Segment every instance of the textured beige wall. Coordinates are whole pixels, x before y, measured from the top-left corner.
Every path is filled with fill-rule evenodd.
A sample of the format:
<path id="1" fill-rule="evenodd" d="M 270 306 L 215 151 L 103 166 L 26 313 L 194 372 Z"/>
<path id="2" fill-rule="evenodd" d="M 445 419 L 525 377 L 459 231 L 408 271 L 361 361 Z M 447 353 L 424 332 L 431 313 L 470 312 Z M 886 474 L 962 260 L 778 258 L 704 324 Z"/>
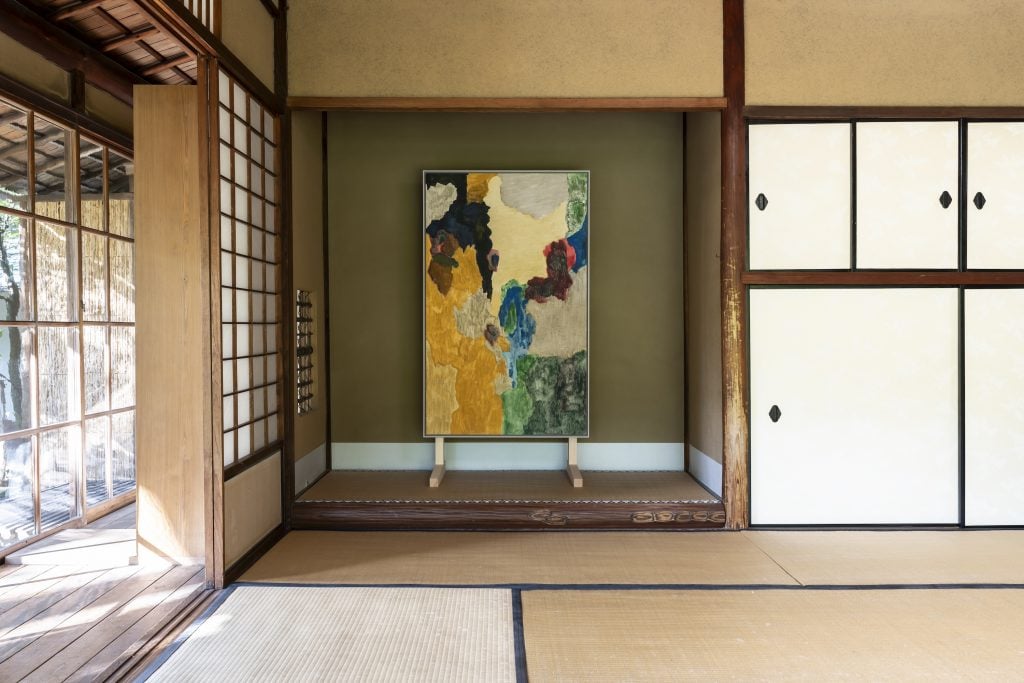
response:
<path id="1" fill-rule="evenodd" d="M 688 443 L 718 462 L 722 462 L 722 380 L 721 349 L 720 246 L 721 216 L 721 168 L 720 115 L 716 112 L 686 114 L 686 154 L 685 199 L 687 210 L 686 277 L 687 293 L 688 422 Z"/>
<path id="2" fill-rule="evenodd" d="M 295 417 L 295 460 L 301 459 L 326 441 L 326 401 L 328 389 L 324 381 L 325 340 L 324 335 L 324 307 L 323 202 L 322 179 L 323 165 L 322 142 L 322 115 L 318 112 L 293 112 L 292 117 L 292 213 L 293 279 L 295 288 L 311 292 L 314 305 L 315 332 L 314 345 L 314 389 L 313 412 Z"/>
<path id="3" fill-rule="evenodd" d="M 454 2 L 447 0 L 294 0 L 289 9 L 289 89 L 292 96 L 721 96 L 722 92 L 722 0 L 538 0 Z"/>
<path id="4" fill-rule="evenodd" d="M 1020 74 L 1024 72 L 1024 3 L 1019 0 L 745 0 L 746 98 L 747 104 L 776 105 L 1024 105 Z"/>
<path id="5" fill-rule="evenodd" d="M 229 567 L 281 523 L 281 454 L 277 453 L 226 482 L 224 486 L 224 547 L 225 566 Z"/>
<path id="6" fill-rule="evenodd" d="M 0 73 L 5 75 L 43 94 L 65 101 L 69 95 L 68 72 L 6 35 L 0 32 Z"/>
<path id="7" fill-rule="evenodd" d="M 103 90 L 87 84 L 85 88 L 85 108 L 88 115 L 104 122 L 116 129 L 130 136 L 132 132 L 132 107 Z"/>
<path id="8" fill-rule="evenodd" d="M 230 51 L 244 63 L 269 89 L 274 90 L 274 21 L 260 0 L 221 0 L 221 39 Z"/>
<path id="9" fill-rule="evenodd" d="M 421 170 L 426 169 L 589 169 L 592 174 L 591 200 L 593 272 L 590 315 L 591 439 L 598 442 L 683 442 L 683 316 L 682 217 L 683 151 L 680 114 L 390 114 L 331 114 L 328 125 L 332 438 L 336 442 L 422 442 L 422 343 Z"/>

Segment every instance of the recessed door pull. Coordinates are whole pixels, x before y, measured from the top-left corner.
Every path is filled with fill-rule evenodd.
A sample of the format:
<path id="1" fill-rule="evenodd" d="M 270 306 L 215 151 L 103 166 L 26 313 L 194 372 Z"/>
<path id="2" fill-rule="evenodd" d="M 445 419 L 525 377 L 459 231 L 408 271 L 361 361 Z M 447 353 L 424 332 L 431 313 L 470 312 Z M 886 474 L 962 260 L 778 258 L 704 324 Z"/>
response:
<path id="1" fill-rule="evenodd" d="M 943 191 L 939 199 L 940 204 L 943 209 L 948 209 L 952 202 L 952 197 L 948 191 Z"/>
<path id="2" fill-rule="evenodd" d="M 984 195 L 980 191 L 976 193 L 973 199 L 974 204 L 978 210 L 982 209 L 986 202 Z"/>
<path id="3" fill-rule="evenodd" d="M 755 200 L 755 204 L 759 210 L 764 211 L 768 203 L 768 201 L 766 197 L 763 193 L 759 193 Z"/>
<path id="4" fill-rule="evenodd" d="M 777 405 L 773 405 L 769 412 L 769 416 L 773 423 L 777 423 L 781 416 L 781 411 Z"/>

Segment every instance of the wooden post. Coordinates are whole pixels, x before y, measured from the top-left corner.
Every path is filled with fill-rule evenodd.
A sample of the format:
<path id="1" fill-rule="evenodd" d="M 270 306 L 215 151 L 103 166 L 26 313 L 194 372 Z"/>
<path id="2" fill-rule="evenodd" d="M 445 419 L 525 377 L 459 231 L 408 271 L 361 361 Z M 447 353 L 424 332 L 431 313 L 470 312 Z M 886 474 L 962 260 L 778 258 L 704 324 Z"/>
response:
<path id="1" fill-rule="evenodd" d="M 745 334 L 746 306 L 745 290 L 742 281 L 746 258 L 746 182 L 745 133 L 743 111 L 745 101 L 743 0 L 723 0 L 724 52 L 724 93 L 728 101 L 722 120 L 722 188 L 721 267 L 723 409 L 723 493 L 727 528 L 736 529 L 749 527 L 749 422 L 746 402 L 747 390 Z"/>
<path id="2" fill-rule="evenodd" d="M 446 473 L 444 454 L 444 437 L 437 437 L 435 440 L 435 463 L 429 479 L 429 487 L 434 488 L 438 488 Z"/>
<path id="3" fill-rule="evenodd" d="M 568 442 L 568 459 L 566 472 L 568 477 L 574 488 L 581 488 L 583 485 L 582 475 L 578 466 L 578 441 L 577 437 L 569 437 Z"/>

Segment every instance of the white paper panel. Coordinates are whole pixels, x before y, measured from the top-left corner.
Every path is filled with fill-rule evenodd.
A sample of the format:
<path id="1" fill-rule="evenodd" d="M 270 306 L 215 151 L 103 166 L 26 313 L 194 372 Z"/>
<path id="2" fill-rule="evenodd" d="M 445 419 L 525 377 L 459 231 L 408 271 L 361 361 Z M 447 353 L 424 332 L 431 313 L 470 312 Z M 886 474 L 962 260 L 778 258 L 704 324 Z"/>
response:
<path id="1" fill-rule="evenodd" d="M 995 269 L 1024 269 L 1024 123 L 968 123 L 967 157 L 968 161 L 967 260 L 968 268 Z M 979 191 L 985 199 L 982 209 L 978 209 L 972 200 Z"/>
<path id="2" fill-rule="evenodd" d="M 850 267 L 850 230 L 851 152 L 850 123 L 833 124 L 766 124 L 749 126 L 749 176 L 750 268 L 755 269 L 833 269 Z M 759 209 L 755 202 L 760 193 L 768 199 L 764 210 Z"/>
<path id="3" fill-rule="evenodd" d="M 955 289 L 755 289 L 750 294 L 751 374 L 751 502 L 753 524 L 843 524 L 956 523 L 958 519 L 958 303 Z M 773 404 L 781 408 L 781 418 L 774 424 L 768 416 Z"/>
<path id="4" fill-rule="evenodd" d="M 1024 290 L 984 289 L 965 291 L 965 520 L 967 525 L 1024 525 L 1024 402 L 1021 398 L 1024 394 Z"/>
<path id="5" fill-rule="evenodd" d="M 866 122 L 857 124 L 857 267 L 862 268 L 935 269 L 955 269 L 958 265 L 958 127 L 956 122 Z M 945 190 L 953 200 L 947 209 L 941 206 L 940 197 Z"/>

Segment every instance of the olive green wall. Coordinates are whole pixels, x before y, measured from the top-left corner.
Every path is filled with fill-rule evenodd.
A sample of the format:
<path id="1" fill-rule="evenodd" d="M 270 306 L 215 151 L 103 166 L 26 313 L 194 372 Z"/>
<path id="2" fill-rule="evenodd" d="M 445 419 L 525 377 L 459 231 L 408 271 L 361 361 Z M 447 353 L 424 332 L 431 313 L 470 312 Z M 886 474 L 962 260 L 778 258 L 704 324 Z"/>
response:
<path id="1" fill-rule="evenodd" d="M 598 442 L 683 442 L 683 278 L 682 239 L 683 136 L 681 115 L 640 113 L 527 114 L 331 113 L 328 124 L 332 441 L 339 442 L 413 442 L 422 440 L 422 381 L 421 170 L 426 169 L 589 169 L 592 173 L 591 202 L 591 438 Z"/>

